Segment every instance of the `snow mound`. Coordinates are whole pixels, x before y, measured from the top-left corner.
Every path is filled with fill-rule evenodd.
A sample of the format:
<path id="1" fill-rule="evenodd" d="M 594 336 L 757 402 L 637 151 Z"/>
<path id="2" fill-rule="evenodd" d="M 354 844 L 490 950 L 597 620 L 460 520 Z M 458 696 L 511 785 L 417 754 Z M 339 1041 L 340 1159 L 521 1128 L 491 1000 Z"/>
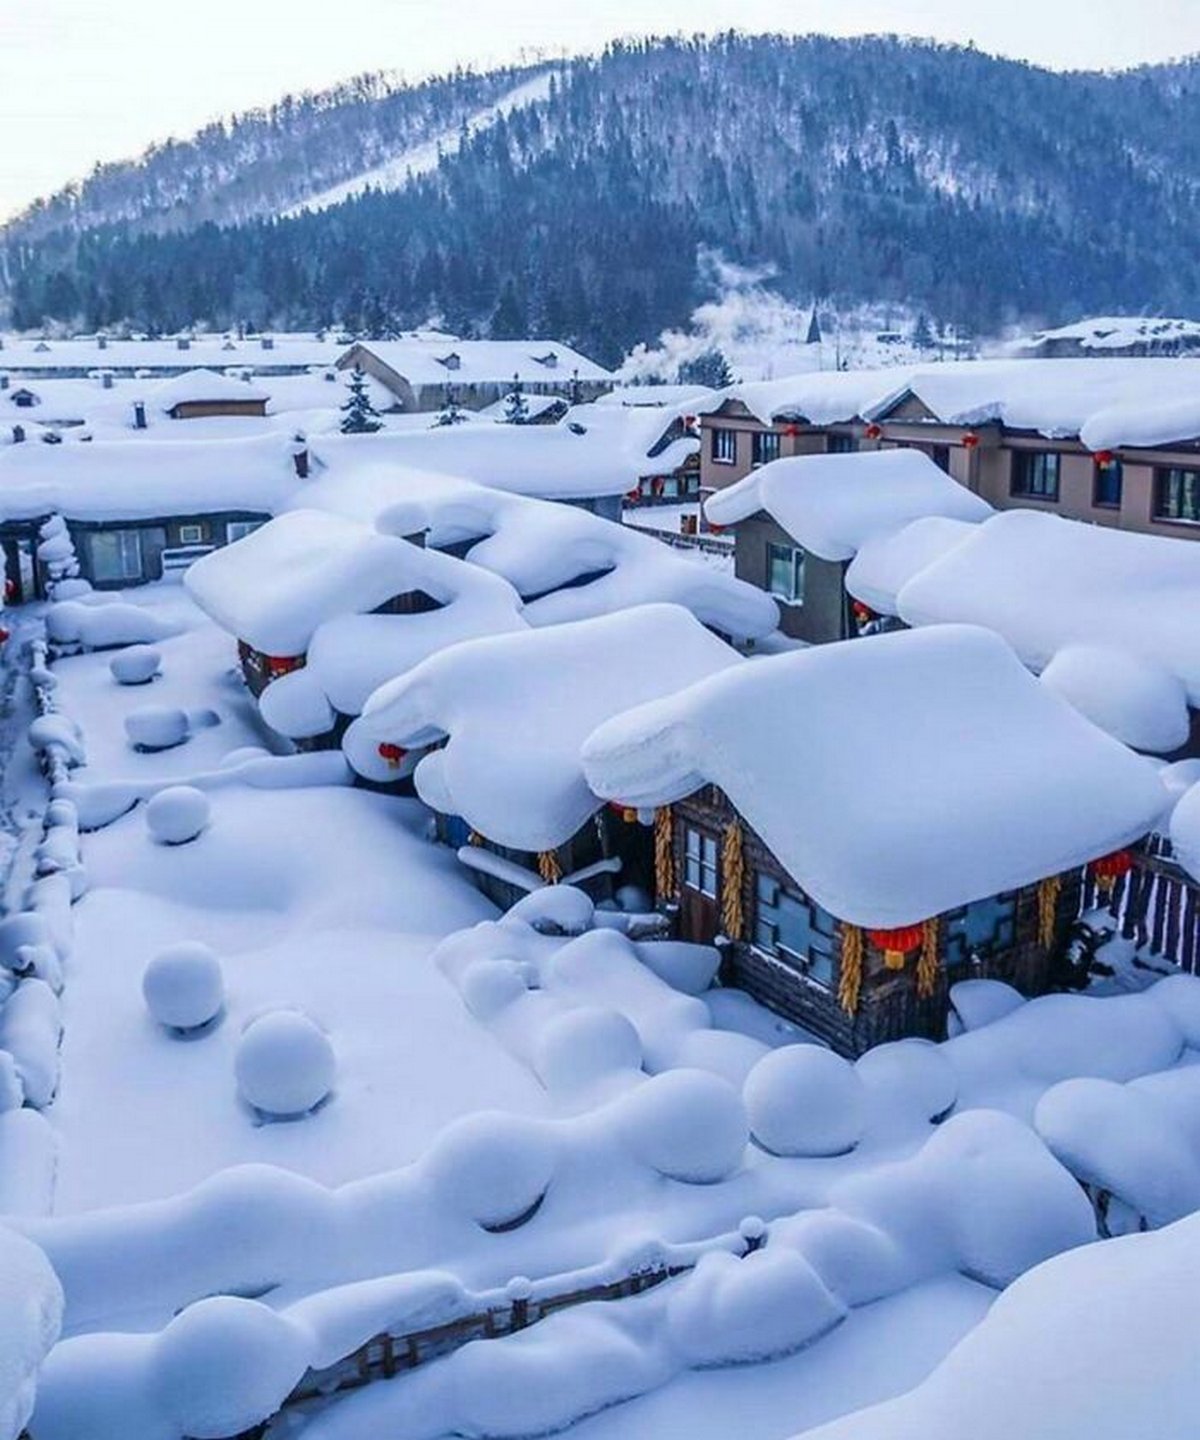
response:
<path id="1" fill-rule="evenodd" d="M 119 601 L 101 605 L 88 605 L 78 600 L 51 603 L 46 613 L 47 633 L 57 644 L 80 645 L 90 649 L 103 649 L 157 642 L 177 633 L 177 627 L 146 609 Z"/>
<path id="2" fill-rule="evenodd" d="M 190 731 L 189 722 L 186 712 L 176 707 L 155 705 L 142 707 L 132 711 L 125 716 L 124 725 L 128 742 L 136 749 L 150 752 L 174 748 L 188 740 Z"/>
<path id="3" fill-rule="evenodd" d="M 239 1434 L 275 1412 L 306 1371 L 310 1341 L 302 1331 L 267 1306 L 248 1299 L 220 1296 L 196 1302 L 177 1316 L 153 1342 L 150 1383 L 155 1399 L 183 1435 L 208 1440 Z"/>
<path id="4" fill-rule="evenodd" d="M 541 934 L 580 935 L 592 927 L 595 906 L 590 897 L 579 888 L 568 885 L 548 886 L 530 893 L 509 909 L 505 918 L 523 921 Z"/>
<path id="5" fill-rule="evenodd" d="M 527 993 L 527 986 L 520 964 L 510 959 L 492 959 L 482 958 L 471 963 L 461 976 L 460 989 L 465 1004 L 474 1017 L 485 1024 L 495 1018 L 502 1010 Z"/>
<path id="6" fill-rule="evenodd" d="M 845 1318 L 846 1307 L 828 1291 L 812 1267 L 794 1250 L 769 1246 L 740 1259 L 722 1251 L 703 1256 L 689 1280 L 672 1295 L 667 1306 L 667 1332 L 674 1345 L 691 1366 L 753 1362 L 789 1353 L 825 1334 Z"/>
<path id="7" fill-rule="evenodd" d="M 1062 647 L 1040 675 L 1043 683 L 1104 731 L 1137 750 L 1165 755 L 1178 749 L 1188 741 L 1190 726 L 1187 689 L 1181 679 L 1164 665 L 1115 646 L 1079 644 Z"/>
<path id="8" fill-rule="evenodd" d="M 1168 976 L 1161 980 L 1146 992 L 1149 1001 L 1163 1010 L 1182 1033 L 1186 1045 L 1192 1049 L 1200 1050 L 1200 977 L 1180 973 Z"/>
<path id="9" fill-rule="evenodd" d="M 58 1337 L 63 1311 L 63 1290 L 42 1250 L 30 1241 L 6 1229 L 0 1227 L 0 1438 L 15 1440 L 32 1413 L 38 1371 Z"/>
<path id="10" fill-rule="evenodd" d="M 877 1046 L 860 1057 L 854 1066 L 865 1087 L 873 1112 L 883 1107 L 929 1122 L 942 1120 L 954 1107 L 958 1094 L 958 1078 L 949 1060 L 937 1044 L 913 1038 Z"/>
<path id="11" fill-rule="evenodd" d="M 117 683 L 123 685 L 140 685 L 148 683 L 157 677 L 161 670 L 161 651 L 150 645 L 133 645 L 114 656 L 110 662 L 110 672 Z"/>
<path id="12" fill-rule="evenodd" d="M 52 746 L 58 746 L 64 751 L 70 765 L 81 765 L 87 763 L 81 728 L 67 716 L 59 713 L 50 713 L 36 717 L 28 726 L 28 738 L 30 745 L 35 751 L 44 752 Z"/>
<path id="13" fill-rule="evenodd" d="M 760 1145 L 776 1155 L 822 1157 L 845 1154 L 856 1147 L 863 1135 L 866 1111 L 864 1085 L 853 1065 L 843 1058 L 816 1045 L 792 1045 L 768 1053 L 755 1066 L 747 1078 L 743 1092 L 751 1132 Z"/>
<path id="14" fill-rule="evenodd" d="M 297 1011 L 278 1010 L 259 1017 L 248 1025 L 240 1038 L 235 1058 L 235 1071 L 240 1094 L 251 1106 L 269 1116 L 287 1118 L 304 1115 L 327 1097 L 332 1087 L 336 1071 L 336 1058 L 330 1039 L 311 1019 Z"/>
<path id="15" fill-rule="evenodd" d="M 711 988 L 720 965 L 720 955 L 714 947 L 683 942 L 663 940 L 635 944 L 635 949 L 642 962 L 670 987 L 684 994 L 698 996 Z"/>
<path id="16" fill-rule="evenodd" d="M 977 979 L 958 982 L 950 990 L 951 1027 L 954 1034 L 980 1029 L 997 1021 L 1021 1007 L 1027 1000 L 1018 990 L 1004 982 L 990 979 Z"/>
<path id="17" fill-rule="evenodd" d="M 207 946 L 197 942 L 183 942 L 162 951 L 151 960 L 144 971 L 142 985 L 144 999 L 153 1018 L 161 1025 L 185 1031 L 202 1027 L 216 1017 L 224 1002 L 224 984 L 221 964 L 215 953 Z"/>
<path id="18" fill-rule="evenodd" d="M 1191 876 L 1200 880 L 1200 784 L 1196 784 L 1179 800 L 1170 818 L 1170 837 L 1176 857 Z"/>
<path id="19" fill-rule="evenodd" d="M 613 1114 L 624 1142 L 638 1160 L 669 1178 L 692 1184 L 713 1184 L 726 1178 L 741 1165 L 749 1134 L 746 1110 L 736 1090 L 726 1081 L 703 1071 L 679 1069 L 652 1077 L 628 1095 L 615 1102 Z"/>
<path id="20" fill-rule="evenodd" d="M 169 845 L 184 844 L 197 838 L 208 825 L 211 812 L 210 800 L 202 791 L 190 786 L 172 786 L 160 791 L 149 800 L 146 807 L 146 822 L 151 836 L 159 843 Z"/>
<path id="21" fill-rule="evenodd" d="M 550 1128 L 526 1117 L 496 1113 L 482 1113 L 461 1118 L 444 1131 L 421 1163 L 421 1169 L 443 1205 L 484 1228 L 497 1231 L 514 1228 L 538 1207 L 553 1177 L 559 1155 Z"/>
<path id="22" fill-rule="evenodd" d="M 571 1092 L 597 1085 L 612 1076 L 640 1071 L 642 1061 L 642 1046 L 638 1032 L 630 1020 L 617 1010 L 585 1006 L 569 1011 L 552 1021 L 541 1034 L 535 1057 L 535 1069 L 550 1092 Z"/>

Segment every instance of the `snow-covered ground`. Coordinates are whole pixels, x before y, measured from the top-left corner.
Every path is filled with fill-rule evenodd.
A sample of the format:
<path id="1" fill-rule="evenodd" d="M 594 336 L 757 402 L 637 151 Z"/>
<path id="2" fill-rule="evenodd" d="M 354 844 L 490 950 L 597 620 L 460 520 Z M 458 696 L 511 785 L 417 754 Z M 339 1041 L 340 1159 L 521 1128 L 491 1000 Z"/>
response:
<path id="1" fill-rule="evenodd" d="M 86 822 L 76 904 L 51 918 L 68 926 L 57 1097 L 44 1111 L 59 1148 L 48 1213 L 11 1222 L 45 1248 L 65 1291 L 64 1333 L 41 1373 L 32 1440 L 179 1440 L 188 1435 L 233 1436 L 271 1415 L 309 1370 L 324 1373 L 385 1330 L 399 1336 L 481 1312 L 512 1318 L 516 1307 L 667 1265 L 680 1273 L 640 1295 L 569 1307 L 330 1400 L 306 1400 L 269 1430 L 290 1440 L 447 1440 L 450 1435 L 516 1437 L 566 1428 L 581 1440 L 783 1440 L 829 1423 L 837 1436 L 960 1440 L 973 1372 L 997 1395 L 1016 1380 L 1008 1364 L 1044 1313 L 1067 1317 L 1055 1266 L 1094 1298 L 1174 1281 L 1152 1341 L 1177 1333 L 1189 1211 L 1200 1205 L 1200 980 L 1177 975 L 1143 992 L 1024 1001 L 1006 986 L 976 981 L 956 992 L 954 1039 L 883 1046 L 850 1064 L 735 992 L 711 989 L 715 951 L 634 938 L 570 886 L 540 890 L 500 917 L 449 851 L 433 844 L 421 802 L 356 787 L 340 754 L 275 755 L 235 669 L 235 647 L 174 583 L 76 605 L 155 641 L 159 677 L 143 685 L 117 683 L 152 660 L 126 649 L 58 658 L 49 742 L 81 759 L 60 791 Z M 295 1051 L 255 1060 L 247 1031 L 270 1011 L 294 1029 L 298 1010 L 333 1064 L 297 1119 L 268 1118 Z M 173 998 L 207 1007 L 185 1034 L 153 1019 L 142 986 L 149 961 L 180 944 L 210 946 L 222 972 L 217 998 L 184 989 Z M 14 1324 L 0 1283 L 0 1416 L 25 1417 L 33 1371 L 58 1324 L 52 1287 Z M 1157 1374 L 1148 1362 L 1088 1373 L 1114 1388 L 1113 1416 L 1151 1415 Z M 1055 1440 L 1090 1440 L 1048 1365 L 1043 1376 Z M 1105 1195 L 1104 1226 L 1115 1233 L 1167 1226 L 1152 1245 L 1100 1241 L 1086 1185 Z M 9 791 L 26 806 L 36 787 L 26 746 L 14 744 Z M 1174 1417 L 1192 1396 L 1178 1362 L 1166 1377 Z M 174 730 L 183 743 L 153 752 L 130 743 Z M 14 1382 L 5 1396 L 4 1344 L 12 1340 Z M 1065 1320 L 1054 1329 L 1064 1346 L 1081 1340 Z M 553 628 L 528 632 L 552 651 Z"/>

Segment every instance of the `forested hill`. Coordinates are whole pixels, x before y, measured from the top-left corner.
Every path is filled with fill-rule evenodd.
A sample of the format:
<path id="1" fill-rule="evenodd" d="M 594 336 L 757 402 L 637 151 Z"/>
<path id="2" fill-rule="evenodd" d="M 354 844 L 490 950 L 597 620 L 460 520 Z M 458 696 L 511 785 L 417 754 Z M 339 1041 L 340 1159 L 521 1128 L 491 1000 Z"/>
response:
<path id="1" fill-rule="evenodd" d="M 742 266 L 774 268 L 776 289 L 798 300 L 911 302 L 939 320 L 987 332 L 1020 318 L 1054 322 L 1112 310 L 1191 313 L 1200 285 L 1195 219 L 1200 191 L 1200 62 L 1187 62 L 1115 75 L 1055 74 L 965 49 L 897 41 L 729 37 L 627 44 L 557 69 L 540 96 L 476 125 L 468 117 L 522 83 L 522 73 L 459 77 L 372 100 L 369 83 L 285 108 L 290 120 L 269 126 L 270 144 L 248 144 L 245 169 L 237 163 L 243 124 L 260 136 L 262 118 L 196 137 L 183 170 L 193 178 L 219 154 L 222 213 L 205 220 L 196 182 L 188 208 L 173 185 L 136 187 L 150 164 L 105 172 L 68 207 L 58 202 L 0 235 L 13 323 L 175 329 L 188 324 L 282 326 L 334 324 L 379 334 L 436 316 L 459 333 L 553 333 L 609 360 L 686 318 L 704 294 L 696 255 L 707 248 Z M 429 172 L 318 211 L 280 219 L 285 204 L 374 167 L 440 127 L 453 114 L 461 137 Z M 409 114 L 392 142 L 371 129 L 376 104 Z M 312 158 L 316 132 L 327 138 L 319 166 Z"/>

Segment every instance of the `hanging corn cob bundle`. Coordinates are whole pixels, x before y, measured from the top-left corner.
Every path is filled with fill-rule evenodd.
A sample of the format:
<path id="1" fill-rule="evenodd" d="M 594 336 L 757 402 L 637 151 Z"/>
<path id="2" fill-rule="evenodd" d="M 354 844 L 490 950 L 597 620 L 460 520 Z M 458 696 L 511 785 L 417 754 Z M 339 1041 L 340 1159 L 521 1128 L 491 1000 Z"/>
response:
<path id="1" fill-rule="evenodd" d="M 538 858 L 538 871 L 541 878 L 549 885 L 557 885 L 561 879 L 563 872 L 555 850 L 547 850 L 539 853 Z"/>
<path id="2" fill-rule="evenodd" d="M 721 907 L 722 930 L 730 939 L 739 940 L 744 938 L 743 890 L 745 871 L 743 834 L 741 826 L 736 820 L 727 825 L 722 842 Z"/>
<path id="3" fill-rule="evenodd" d="M 843 1010 L 851 1016 L 857 1013 L 861 991 L 863 970 L 864 938 L 862 930 L 855 926 L 843 924 L 841 928 L 841 964 L 838 999 Z"/>
<path id="4" fill-rule="evenodd" d="M 929 998 L 936 992 L 938 978 L 939 924 L 937 918 L 924 921 L 921 949 L 916 968 L 917 987 L 918 995 L 922 998 Z"/>
<path id="5" fill-rule="evenodd" d="M 1044 949 L 1049 949 L 1053 944 L 1056 932 L 1058 903 L 1062 888 L 1062 877 L 1057 875 L 1041 880 L 1038 889 L 1038 938 L 1040 946 Z"/>
<path id="6" fill-rule="evenodd" d="M 660 902 L 672 900 L 676 897 L 676 886 L 673 841 L 673 815 L 669 805 L 656 809 L 654 824 L 654 852 L 655 882 L 657 897 Z"/>

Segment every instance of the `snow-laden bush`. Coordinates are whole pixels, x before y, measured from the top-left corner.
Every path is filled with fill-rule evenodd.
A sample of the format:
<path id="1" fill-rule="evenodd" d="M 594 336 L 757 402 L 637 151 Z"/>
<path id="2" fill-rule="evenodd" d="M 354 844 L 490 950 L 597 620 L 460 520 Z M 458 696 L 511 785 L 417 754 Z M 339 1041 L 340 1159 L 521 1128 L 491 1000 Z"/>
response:
<path id="1" fill-rule="evenodd" d="M 66 601 L 77 601 L 94 594 L 93 587 L 90 582 L 82 578 L 72 577 L 57 582 L 54 587 L 54 599 L 59 602 Z"/>
<path id="2" fill-rule="evenodd" d="M 175 1317 L 153 1342 L 149 1383 L 158 1406 L 176 1423 L 180 1434 L 200 1440 L 239 1434 L 276 1412 L 308 1368 L 310 1342 L 303 1331 L 263 1303 L 235 1297 L 219 1296 L 197 1302 Z"/>
<path id="3" fill-rule="evenodd" d="M 0 966 L 20 974 L 29 969 L 28 954 L 30 948 L 50 944 L 50 931 L 45 916 L 35 911 L 30 910 L 16 913 L 0 921 Z"/>
<path id="4" fill-rule="evenodd" d="M 585 1006 L 568 1011 L 550 1022 L 541 1033 L 535 1057 L 535 1068 L 546 1089 L 556 1093 L 578 1091 L 623 1074 L 630 1077 L 639 1072 L 642 1061 L 642 1048 L 639 1035 L 632 1023 L 620 1011 L 594 1006 Z"/>
<path id="5" fill-rule="evenodd" d="M 887 1106 L 892 1113 L 923 1122 L 941 1120 L 954 1108 L 958 1095 L 958 1075 L 940 1047 L 932 1042 L 912 1038 L 881 1045 L 865 1053 L 856 1063 L 856 1071 L 864 1083 L 873 1111 Z"/>
<path id="6" fill-rule="evenodd" d="M 251 1021 L 240 1038 L 235 1057 L 235 1070 L 239 1091 L 246 1102 L 268 1116 L 290 1118 L 306 1114 L 329 1095 L 338 1068 L 332 1044 L 325 1032 L 303 1013 L 291 1010 L 276 1010 Z"/>
<path id="7" fill-rule="evenodd" d="M 480 959 L 469 965 L 460 982 L 463 1001 L 472 1015 L 482 1023 L 488 1023 L 504 1009 L 528 992 L 521 967 L 518 963 L 507 959 Z"/>
<path id="8" fill-rule="evenodd" d="M 749 1135 L 746 1112 L 740 1096 L 728 1082 L 703 1071 L 679 1069 L 654 1076 L 615 1103 L 614 1112 L 619 1132 L 630 1152 L 642 1163 L 668 1177 L 687 1183 L 706 1184 L 723 1180 L 741 1165 Z"/>
<path id="9" fill-rule="evenodd" d="M 110 660 L 110 671 L 117 684 L 132 686 L 147 684 L 156 678 L 161 670 L 161 652 L 152 645 L 132 645 L 115 656 Z"/>
<path id="10" fill-rule="evenodd" d="M 73 600 L 51 603 L 46 613 L 47 632 L 52 640 L 61 645 L 81 645 L 93 650 L 156 642 L 177 632 L 177 628 L 153 613 L 138 606 L 117 601 L 102 605 L 91 605 Z"/>
<path id="11" fill-rule="evenodd" d="M 12 1054 L 28 1105 L 40 1109 L 49 1104 L 57 1088 L 59 1069 L 59 1043 L 61 1035 L 61 1015 L 59 1001 L 52 988 L 40 979 L 27 979 L 19 985 L 0 1010 L 0 1048 Z"/>
<path id="12" fill-rule="evenodd" d="M 724 1029 L 710 1028 L 696 1028 L 683 1034 L 673 1053 L 674 1066 L 708 1071 L 726 1080 L 740 1092 L 750 1072 L 769 1051 L 769 1047 L 750 1036 Z"/>
<path id="13" fill-rule="evenodd" d="M 748 1075 L 743 1093 L 751 1130 L 758 1143 L 771 1153 L 788 1156 L 826 1157 L 844 1154 L 855 1148 L 862 1138 L 866 1116 L 864 1084 L 852 1064 L 841 1057 L 816 1045 L 800 1044 L 777 1049 L 764 1056 Z"/>
<path id="14" fill-rule="evenodd" d="M 64 1303 L 62 1287 L 43 1251 L 31 1241 L 7 1229 L 0 1229 L 0 1434 L 7 1440 L 21 1433 L 32 1412 L 39 1368 L 59 1336 Z"/>
<path id="15" fill-rule="evenodd" d="M 485 1112 L 461 1118 L 442 1132 L 420 1165 L 443 1207 L 491 1231 L 515 1226 L 539 1204 L 553 1178 L 558 1158 L 552 1130 L 538 1121 L 517 1115 Z"/>
<path id="16" fill-rule="evenodd" d="M 11 1053 L 5 1050 L 0 1050 L 0 1113 L 19 1109 L 24 1104 L 25 1096 L 24 1087 L 14 1058 Z"/>
<path id="17" fill-rule="evenodd" d="M 31 746 L 36 752 L 42 752 L 53 746 L 58 746 L 65 752 L 68 762 L 73 765 L 81 765 L 87 762 L 81 728 L 68 717 L 60 713 L 51 713 L 36 717 L 30 724 L 28 730 L 28 739 Z"/>
<path id="18" fill-rule="evenodd" d="M 205 1026 L 218 1015 L 224 1002 L 224 984 L 221 964 L 216 954 L 207 946 L 198 942 L 182 942 L 160 952 L 148 964 L 143 974 L 142 985 L 144 999 L 153 1018 L 165 1027 L 186 1031 Z"/>
<path id="19" fill-rule="evenodd" d="M 982 1028 L 996 1022 L 1026 1003 L 1026 997 L 1007 983 L 992 979 L 975 979 L 959 982 L 951 987 L 949 998 L 950 1002 L 949 1029 L 951 1036 Z"/>
<path id="20" fill-rule="evenodd" d="M 180 845 L 195 839 L 208 826 L 211 810 L 210 801 L 205 793 L 191 786 L 172 786 L 161 791 L 148 802 L 146 809 L 147 826 L 153 838 L 161 844 Z"/>
<path id="21" fill-rule="evenodd" d="M 667 1332 L 673 1345 L 692 1366 L 758 1361 L 791 1352 L 821 1336 L 845 1318 L 847 1308 L 827 1289 L 808 1262 L 794 1250 L 768 1247 L 741 1259 L 722 1251 L 703 1255 L 694 1272 L 674 1288 L 667 1305 Z"/>
<path id="22" fill-rule="evenodd" d="M 505 918 L 523 921 L 539 932 L 548 934 L 579 935 L 591 928 L 595 907 L 590 897 L 579 888 L 567 885 L 556 885 L 534 890 L 511 907 Z"/>
<path id="23" fill-rule="evenodd" d="M 170 749 L 182 744 L 189 738 L 189 726 L 186 711 L 176 707 L 154 705 L 139 708 L 126 715 L 124 725 L 128 741 L 133 748 L 150 752 Z"/>

